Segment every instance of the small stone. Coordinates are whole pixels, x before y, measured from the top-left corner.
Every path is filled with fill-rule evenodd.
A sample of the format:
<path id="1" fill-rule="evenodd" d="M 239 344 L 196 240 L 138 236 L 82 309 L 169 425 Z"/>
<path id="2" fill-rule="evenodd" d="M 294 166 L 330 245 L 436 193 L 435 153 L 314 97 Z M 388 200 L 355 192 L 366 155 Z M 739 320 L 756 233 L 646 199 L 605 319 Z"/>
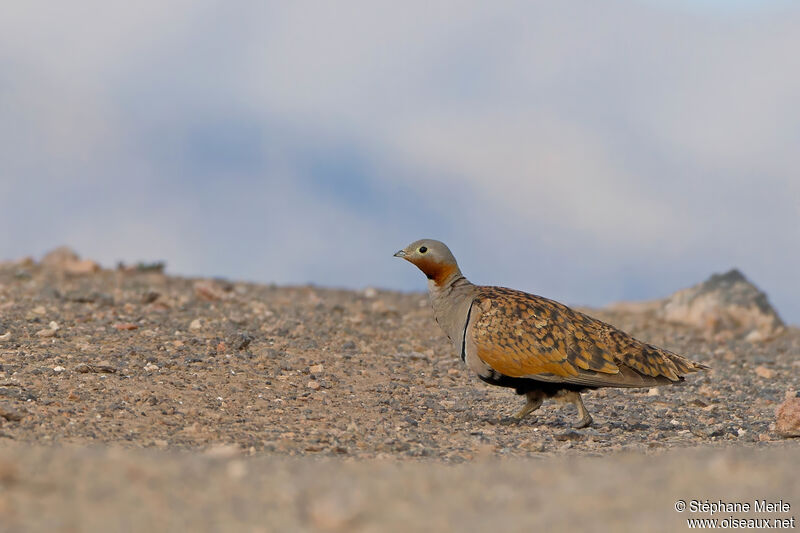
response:
<path id="1" fill-rule="evenodd" d="M 60 366 L 55 366 L 53 369 L 53 371 L 58 373 L 63 372 L 66 370 L 64 367 L 59 365 Z"/>
<path id="2" fill-rule="evenodd" d="M 323 372 L 324 368 L 323 364 L 316 364 L 318 365 L 313 365 L 309 367 L 309 371 L 314 374 L 320 373 Z"/>
<path id="3" fill-rule="evenodd" d="M 79 275 L 92 274 L 101 270 L 100 265 L 94 261 L 87 259 L 68 263 L 64 269 L 64 271 L 70 274 Z"/>
<path id="4" fill-rule="evenodd" d="M 103 361 L 97 364 L 88 364 L 82 363 L 78 365 L 74 368 L 75 371 L 81 373 L 116 373 L 118 370 L 105 361 Z"/>
<path id="5" fill-rule="evenodd" d="M 582 435 L 576 431 L 571 430 L 564 433 L 554 435 L 555 440 L 562 441 L 569 441 L 580 440 L 582 437 Z"/>
<path id="6" fill-rule="evenodd" d="M 51 321 L 48 326 L 49 328 L 50 329 L 56 331 L 60 329 L 60 327 L 58 323 L 54 321 Z"/>
<path id="7" fill-rule="evenodd" d="M 201 299 L 208 301 L 214 301 L 222 299 L 224 295 L 223 289 L 215 283 L 211 281 L 204 281 L 197 281 L 194 285 L 195 294 Z"/>
<path id="8" fill-rule="evenodd" d="M 658 396 L 660 393 L 659 389 L 654 387 L 649 389 L 647 395 L 650 396 Z"/>
<path id="9" fill-rule="evenodd" d="M 698 389 L 698 393 L 704 396 L 709 397 L 717 397 L 720 393 L 707 384 L 702 384 Z"/>
<path id="10" fill-rule="evenodd" d="M 376 289 L 371 287 L 367 287 L 369 288 L 364 289 L 363 294 L 366 298 L 371 299 L 376 297 L 378 293 Z"/>
<path id="11" fill-rule="evenodd" d="M 775 371 L 767 367 L 760 365 L 754 369 L 755 374 L 760 377 L 766 379 L 771 379 L 777 375 Z"/>
<path id="12" fill-rule="evenodd" d="M 23 416 L 20 412 L 14 410 L 4 406 L 0 404 L 0 417 L 10 421 L 18 421 L 22 420 Z M 2 478 L 0 475 L 0 482 Z"/>
<path id="13" fill-rule="evenodd" d="M 776 408 L 776 420 L 775 429 L 778 434 L 783 437 L 800 437 L 800 397 L 787 395 L 785 401 Z"/>
<path id="14" fill-rule="evenodd" d="M 11 334 L 10 332 L 5 332 L 4 334 L 0 335 L 0 340 L 6 340 L 10 338 Z"/>
<path id="15" fill-rule="evenodd" d="M 159 366 L 156 365 L 150 362 L 149 362 L 144 366 L 144 370 L 148 372 L 151 372 L 159 370 Z"/>
<path id="16" fill-rule="evenodd" d="M 35 334 L 40 337 L 47 338 L 55 337 L 57 333 L 57 330 L 47 328 L 45 329 L 40 330 Z"/>
<path id="17" fill-rule="evenodd" d="M 133 323 L 118 323 L 113 325 L 113 327 L 118 330 L 122 331 L 127 330 L 134 330 L 138 329 L 139 326 Z"/>
<path id="18" fill-rule="evenodd" d="M 356 346 L 355 342 L 351 341 L 347 341 L 342 345 L 342 349 L 345 350 L 355 350 Z"/>
<path id="19" fill-rule="evenodd" d="M 190 323 L 189 328 L 191 330 L 197 330 L 202 329 L 202 323 L 200 319 L 195 319 Z"/>
<path id="20" fill-rule="evenodd" d="M 241 351 L 247 349 L 250 345 L 253 340 L 253 337 L 247 333 L 242 333 L 239 337 L 237 346 L 237 350 Z"/>
<path id="21" fill-rule="evenodd" d="M 312 380 L 307 383 L 307 388 L 314 390 L 318 390 L 321 388 L 321 384 L 317 381 L 316 380 Z"/>
<path id="22" fill-rule="evenodd" d="M 151 290 L 146 292 L 145 292 L 143 296 L 142 297 L 142 302 L 146 304 L 150 304 L 154 302 L 160 297 L 160 293 Z"/>
<path id="23" fill-rule="evenodd" d="M 745 337 L 745 341 L 752 343 L 758 343 L 763 341 L 767 339 L 767 337 L 761 330 L 755 329 L 748 333 Z"/>

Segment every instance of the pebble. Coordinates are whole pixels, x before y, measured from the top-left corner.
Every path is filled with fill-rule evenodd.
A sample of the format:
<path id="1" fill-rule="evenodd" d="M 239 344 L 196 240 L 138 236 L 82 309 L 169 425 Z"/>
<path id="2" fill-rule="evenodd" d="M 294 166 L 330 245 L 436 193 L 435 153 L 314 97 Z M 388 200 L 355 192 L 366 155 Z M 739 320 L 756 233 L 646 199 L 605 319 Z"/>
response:
<path id="1" fill-rule="evenodd" d="M 775 371 L 762 365 L 758 365 L 754 370 L 755 374 L 760 377 L 766 379 L 771 379 L 775 377 L 776 373 Z"/>
<path id="2" fill-rule="evenodd" d="M 200 319 L 195 319 L 190 323 L 189 328 L 191 330 L 197 330 L 202 329 L 202 323 Z"/>
<path id="3" fill-rule="evenodd" d="M 321 384 L 317 381 L 316 380 L 312 380 L 307 383 L 307 388 L 314 390 L 318 390 L 321 388 Z"/>
<path id="4" fill-rule="evenodd" d="M 58 373 L 63 372 L 66 370 L 65 367 L 58 365 L 60 366 L 55 366 L 53 369 L 53 371 Z"/>
<path id="5" fill-rule="evenodd" d="M 582 439 L 583 437 L 579 432 L 572 430 L 562 433 L 554 435 L 555 440 L 562 441 L 573 441 Z"/>
<path id="6" fill-rule="evenodd" d="M 159 366 L 156 365 L 150 362 L 148 362 L 144 367 L 145 372 L 146 371 L 151 372 L 159 370 Z"/>
<path id="7" fill-rule="evenodd" d="M 97 364 L 90 364 L 82 363 L 76 366 L 74 370 L 79 373 L 116 373 L 117 369 L 111 366 L 108 362 L 104 361 Z"/>
<path id="8" fill-rule="evenodd" d="M 56 329 L 45 328 L 45 329 L 40 330 L 35 334 L 38 336 L 44 338 L 48 338 L 55 337 L 57 333 Z"/>
<path id="9" fill-rule="evenodd" d="M 201 299 L 208 301 L 214 301 L 222 299 L 224 295 L 223 289 L 215 283 L 210 281 L 199 281 L 195 283 L 194 288 L 195 294 Z"/>
<path id="10" fill-rule="evenodd" d="M 363 294 L 366 298 L 371 299 L 376 297 L 377 295 L 377 291 L 375 288 L 369 287 L 365 289 L 364 288 Z"/>
<path id="11" fill-rule="evenodd" d="M 138 329 L 139 326 L 133 323 L 118 323 L 113 325 L 114 328 L 120 331 L 129 330 L 134 330 Z"/>
<path id="12" fill-rule="evenodd" d="M 314 374 L 323 372 L 324 368 L 323 364 L 316 364 L 318 365 L 313 365 L 309 367 L 309 371 Z"/>

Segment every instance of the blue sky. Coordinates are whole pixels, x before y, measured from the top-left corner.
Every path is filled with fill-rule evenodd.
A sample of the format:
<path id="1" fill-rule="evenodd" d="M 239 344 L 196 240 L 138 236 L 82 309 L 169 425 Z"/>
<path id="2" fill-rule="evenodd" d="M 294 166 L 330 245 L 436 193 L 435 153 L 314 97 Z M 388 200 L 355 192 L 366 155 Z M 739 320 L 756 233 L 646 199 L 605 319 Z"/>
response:
<path id="1" fill-rule="evenodd" d="M 16 2 L 0 8 L 0 220 L 8 230 L 0 244 L 0 257 L 36 256 L 63 243 L 111 267 L 117 261 L 166 260 L 171 273 L 239 278 L 268 282 L 423 290 L 424 278 L 391 253 L 419 237 L 435 237 L 450 244 L 466 274 L 476 282 L 512 286 L 576 304 L 602 305 L 616 300 L 658 298 L 735 266 L 763 288 L 788 322 L 800 323 L 800 177 L 800 62 L 800 10 L 787 2 L 584 1 L 569 2 L 347 3 L 182 1 L 125 3 L 81 1 L 64 6 Z"/>

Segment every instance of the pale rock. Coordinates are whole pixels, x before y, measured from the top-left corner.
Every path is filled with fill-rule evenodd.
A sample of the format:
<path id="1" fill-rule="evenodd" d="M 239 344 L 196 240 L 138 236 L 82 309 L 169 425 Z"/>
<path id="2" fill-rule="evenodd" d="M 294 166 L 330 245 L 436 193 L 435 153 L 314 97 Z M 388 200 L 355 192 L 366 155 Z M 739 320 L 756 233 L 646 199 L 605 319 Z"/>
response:
<path id="1" fill-rule="evenodd" d="M 202 280 L 196 282 L 194 285 L 194 289 L 196 296 L 203 300 L 212 301 L 220 300 L 225 296 L 224 289 L 216 282 L 208 280 Z"/>
<path id="2" fill-rule="evenodd" d="M 775 371 L 769 368 L 762 365 L 758 365 L 754 370 L 755 374 L 760 377 L 766 379 L 771 379 L 775 377 L 776 373 Z"/>
<path id="3" fill-rule="evenodd" d="M 376 297 L 378 293 L 376 289 L 371 287 L 367 287 L 369 288 L 364 289 L 363 294 L 366 298 L 371 299 Z"/>
<path id="4" fill-rule="evenodd" d="M 711 337 L 723 331 L 734 332 L 738 335 L 745 336 L 754 343 L 766 340 L 784 331 L 784 323 L 770 304 L 766 295 L 750 282 L 739 271 L 734 269 L 724 274 L 714 274 L 705 282 L 677 292 L 665 300 L 660 315 L 667 320 L 697 327 L 703 330 Z"/>
<path id="5" fill-rule="evenodd" d="M 67 246 L 61 246 L 45 254 L 41 261 L 42 267 L 59 270 L 69 263 L 81 260 L 78 254 Z"/>
<path id="6" fill-rule="evenodd" d="M 787 393 L 785 401 L 776 408 L 776 417 L 775 430 L 781 437 L 800 437 L 800 398 L 792 391 Z"/>
<path id="7" fill-rule="evenodd" d="M 48 253 L 42 258 L 41 265 L 47 269 L 65 273 L 79 275 L 96 273 L 101 269 L 99 264 L 91 260 L 81 260 L 77 253 L 64 245 Z"/>
<path id="8" fill-rule="evenodd" d="M 57 330 L 48 328 L 44 328 L 46 329 L 39 330 L 36 334 L 38 336 L 44 338 L 48 338 L 55 337 L 57 333 Z"/>
<path id="9" fill-rule="evenodd" d="M 64 269 L 66 273 L 77 275 L 92 274 L 100 271 L 101 269 L 100 265 L 96 262 L 88 259 L 74 262 L 67 265 Z"/>

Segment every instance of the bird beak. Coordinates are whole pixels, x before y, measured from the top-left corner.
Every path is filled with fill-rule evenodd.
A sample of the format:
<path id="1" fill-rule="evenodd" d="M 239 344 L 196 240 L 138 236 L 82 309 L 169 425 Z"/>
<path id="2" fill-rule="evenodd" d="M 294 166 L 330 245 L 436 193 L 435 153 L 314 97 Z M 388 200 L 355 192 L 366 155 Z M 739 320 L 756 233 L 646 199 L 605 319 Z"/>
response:
<path id="1" fill-rule="evenodd" d="M 394 257 L 405 258 L 407 258 L 408 255 L 406 251 L 404 250 L 400 250 L 394 254 Z"/>

